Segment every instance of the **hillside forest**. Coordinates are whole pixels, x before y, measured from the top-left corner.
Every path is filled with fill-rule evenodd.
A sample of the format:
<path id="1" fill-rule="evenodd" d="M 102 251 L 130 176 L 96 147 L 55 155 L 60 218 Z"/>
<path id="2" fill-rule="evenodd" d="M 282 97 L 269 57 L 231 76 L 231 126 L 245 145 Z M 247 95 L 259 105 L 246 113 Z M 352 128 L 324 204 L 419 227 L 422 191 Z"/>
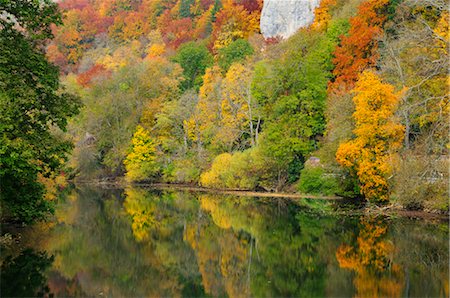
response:
<path id="1" fill-rule="evenodd" d="M 262 37 L 259 26 L 263 0 L 62 0 L 55 3 L 49 0 L 0 0 L 0 138 L 0 174 L 3 217 L 30 222 L 51 210 L 57 192 L 70 181 L 123 181 L 127 183 L 155 183 L 188 184 L 207 188 L 283 192 L 342 197 L 416 210 L 448 212 L 449 93 L 448 88 L 449 8 L 444 0 L 323 0 L 315 10 L 314 22 L 287 39 Z"/>

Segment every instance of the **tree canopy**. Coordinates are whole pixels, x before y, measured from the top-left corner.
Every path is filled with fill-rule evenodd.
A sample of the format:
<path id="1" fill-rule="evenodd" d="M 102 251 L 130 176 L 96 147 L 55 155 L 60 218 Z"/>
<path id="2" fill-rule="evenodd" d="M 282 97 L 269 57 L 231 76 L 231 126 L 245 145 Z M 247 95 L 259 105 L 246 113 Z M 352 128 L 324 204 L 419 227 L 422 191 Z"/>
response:
<path id="1" fill-rule="evenodd" d="M 50 25 L 61 23 L 56 4 L 51 1 L 6 1 L 0 2 L 0 10 L 6 14 L 0 21 L 0 98 L 0 138 L 0 176 L 1 198 L 4 215 L 12 218 L 29 222 L 50 210 L 49 203 L 43 200 L 44 189 L 42 184 L 37 181 L 39 173 L 47 177 L 60 168 L 72 146 L 71 142 L 62 138 L 58 132 L 66 129 L 67 119 L 77 113 L 80 105 L 79 98 L 64 92 L 59 86 L 59 69 L 47 61 L 43 49 L 46 39 L 51 38 Z"/>

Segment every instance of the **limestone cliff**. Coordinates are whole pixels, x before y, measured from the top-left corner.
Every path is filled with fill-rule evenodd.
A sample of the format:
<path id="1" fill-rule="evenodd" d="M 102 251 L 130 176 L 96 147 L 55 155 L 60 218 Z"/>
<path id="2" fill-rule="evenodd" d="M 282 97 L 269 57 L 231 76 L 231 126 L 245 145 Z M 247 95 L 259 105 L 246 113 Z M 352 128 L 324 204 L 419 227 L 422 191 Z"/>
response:
<path id="1" fill-rule="evenodd" d="M 314 9 L 320 4 L 320 0 L 264 0 L 264 3 L 261 16 L 260 28 L 262 33 L 265 38 L 280 36 L 280 37 L 287 38 L 294 34 L 299 28 L 306 26 L 312 23 L 314 19 Z"/>

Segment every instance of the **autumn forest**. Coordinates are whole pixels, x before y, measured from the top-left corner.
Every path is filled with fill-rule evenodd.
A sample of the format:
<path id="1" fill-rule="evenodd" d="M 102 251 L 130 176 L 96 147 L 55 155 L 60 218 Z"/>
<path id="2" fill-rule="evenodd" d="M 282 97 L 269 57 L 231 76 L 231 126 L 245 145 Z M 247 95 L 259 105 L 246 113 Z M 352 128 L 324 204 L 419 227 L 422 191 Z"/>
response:
<path id="1" fill-rule="evenodd" d="M 2 1 L 1 8 L 9 16 L 2 18 L 1 67 L 1 158 L 2 202 L 9 217 L 30 221 L 51 209 L 50 203 L 57 190 L 70 180 L 188 184 L 210 188 L 286 192 L 365 199 L 374 204 L 396 204 L 409 209 L 447 211 L 448 207 L 448 78 L 447 67 L 449 14 L 444 2 L 432 0 L 323 0 L 314 12 L 314 21 L 286 40 L 280 37 L 263 38 L 259 30 L 263 0 L 63 0 L 56 4 L 49 1 Z"/>
<path id="2" fill-rule="evenodd" d="M 425 297 L 448 297 L 449 133 L 449 6 L 444 0 L 292 0 L 292 5 L 276 0 L 0 0 L 0 108 L 1 296 L 16 297 L 44 296 L 187 297 Z"/>

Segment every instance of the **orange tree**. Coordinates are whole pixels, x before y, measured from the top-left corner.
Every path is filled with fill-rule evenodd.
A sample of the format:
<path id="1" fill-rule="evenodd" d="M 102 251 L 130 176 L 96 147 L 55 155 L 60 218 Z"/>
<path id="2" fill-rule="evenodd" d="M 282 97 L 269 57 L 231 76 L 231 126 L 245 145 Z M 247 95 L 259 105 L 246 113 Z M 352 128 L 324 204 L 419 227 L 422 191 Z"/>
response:
<path id="1" fill-rule="evenodd" d="M 389 197 L 388 177 L 392 174 L 392 160 L 397 149 L 401 147 L 404 131 L 404 127 L 396 122 L 393 117 L 401 96 L 401 92 L 396 93 L 392 85 L 382 83 L 379 77 L 371 71 L 365 71 L 360 75 L 355 87 L 352 92 L 356 94 L 353 100 L 355 104 L 355 111 L 353 115 L 355 122 L 355 129 L 353 130 L 355 137 L 351 140 L 340 145 L 336 154 L 336 159 L 339 164 L 349 169 L 352 174 L 356 175 L 359 181 L 361 192 L 367 199 L 378 201 L 387 201 Z"/>
<path id="2" fill-rule="evenodd" d="M 364 70 L 374 65 L 378 58 L 377 49 L 378 51 L 378 44 L 377 37 L 381 35 L 383 31 L 382 27 L 386 19 L 385 14 L 381 13 L 384 8 L 389 4 L 389 0 L 369 0 L 362 3 L 358 8 L 358 12 L 356 16 L 350 19 L 350 27 L 348 35 L 341 36 L 341 44 L 335 49 L 333 63 L 335 66 L 333 73 L 335 76 L 334 82 L 329 85 L 329 91 L 337 93 L 341 90 L 345 92 L 352 88 L 359 74 Z M 326 23 L 326 15 L 325 20 L 321 20 L 323 14 L 319 9 L 319 14 L 316 21 L 320 26 L 320 23 Z M 324 3 L 330 2 L 328 0 Z"/>

